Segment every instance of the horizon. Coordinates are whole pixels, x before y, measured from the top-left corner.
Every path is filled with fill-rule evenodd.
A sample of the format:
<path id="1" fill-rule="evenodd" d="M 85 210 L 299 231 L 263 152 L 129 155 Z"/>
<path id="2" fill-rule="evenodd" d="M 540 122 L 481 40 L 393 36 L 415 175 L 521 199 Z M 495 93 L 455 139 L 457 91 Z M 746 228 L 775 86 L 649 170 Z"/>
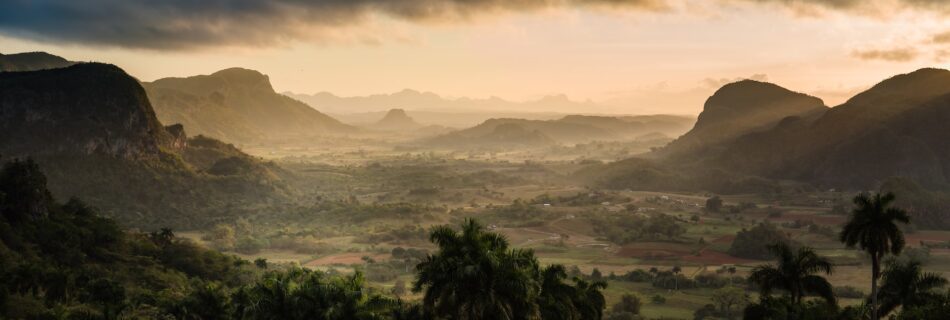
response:
<path id="1" fill-rule="evenodd" d="M 341 97 L 396 93 L 406 88 L 450 98 L 498 98 L 519 103 L 562 94 L 574 101 L 591 101 L 607 107 L 614 114 L 699 114 L 704 100 L 723 84 L 741 79 L 761 80 L 821 98 L 830 107 L 888 77 L 927 67 L 947 68 L 950 51 L 950 5 L 901 0 L 827 2 L 640 0 L 636 1 L 544 1 L 515 5 L 487 1 L 470 3 L 406 1 L 396 5 L 377 3 L 258 4 L 241 7 L 179 3 L 163 5 L 164 12 L 154 13 L 154 4 L 131 2 L 126 6 L 104 6 L 104 13 L 117 16 L 99 20 L 82 5 L 56 1 L 39 5 L 9 3 L 0 5 L 8 18 L 0 24 L 0 45 L 5 53 L 43 51 L 78 61 L 103 61 L 116 64 L 143 81 L 206 74 L 232 66 L 253 69 L 269 75 L 276 91 L 309 94 L 328 92 Z M 214 14 L 213 23 L 202 20 L 201 14 Z M 36 22 L 56 20 L 55 25 Z M 140 17 L 133 21 L 122 15 Z M 246 32 L 245 38 L 233 33 Z"/>
<path id="2" fill-rule="evenodd" d="M 950 0 L 0 0 L 0 309 L 1 319 L 124 319 L 609 320 L 712 319 L 863 320 L 898 319 L 942 320 L 950 311 L 950 35 Z"/>

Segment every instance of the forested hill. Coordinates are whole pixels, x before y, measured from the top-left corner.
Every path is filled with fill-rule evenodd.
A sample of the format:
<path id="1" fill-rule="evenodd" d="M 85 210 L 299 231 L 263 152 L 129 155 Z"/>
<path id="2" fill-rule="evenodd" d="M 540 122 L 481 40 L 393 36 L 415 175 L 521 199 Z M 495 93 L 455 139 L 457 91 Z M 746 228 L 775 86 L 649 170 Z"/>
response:
<path id="1" fill-rule="evenodd" d="M 143 83 L 160 119 L 164 122 L 183 124 L 192 133 L 216 137 L 231 143 L 253 143 L 275 139 L 302 138 L 324 135 L 345 135 L 357 132 L 356 128 L 342 123 L 333 118 L 314 109 L 304 103 L 275 92 L 267 76 L 253 70 L 238 68 L 230 68 L 210 74 L 181 78 L 164 78 L 148 83 Z"/>
<path id="2" fill-rule="evenodd" d="M 0 138 L 0 152 L 9 156 L 57 154 L 101 154 L 130 159 L 157 157 L 161 148 L 174 149 L 173 138 L 159 122 L 150 106 L 148 99 L 138 82 L 116 66 L 96 63 L 86 63 L 65 68 L 26 72 L 0 72 L 0 125 L 6 133 Z"/>
<path id="3" fill-rule="evenodd" d="M 680 156 L 696 153 L 703 153 L 721 143 L 727 143 L 740 136 L 759 130 L 764 130 L 788 117 L 814 118 L 823 114 L 827 109 L 821 99 L 786 89 L 774 84 L 750 80 L 743 80 L 723 86 L 705 102 L 704 107 L 692 129 L 669 145 L 662 153 Z"/>
<path id="4" fill-rule="evenodd" d="M 159 226 L 192 227 L 208 223 L 222 215 L 237 214 L 241 211 L 224 212 L 220 210 L 227 203 L 238 208 L 258 203 L 281 199 L 291 190 L 281 181 L 283 171 L 271 164 L 260 161 L 226 144 L 208 142 L 215 139 L 205 137 L 187 138 L 186 127 L 175 125 L 165 126 L 158 121 L 145 92 L 138 81 L 116 66 L 94 63 L 83 63 L 64 68 L 24 72 L 0 72 L 0 125 L 5 131 L 0 137 L 0 153 L 6 158 L 33 158 L 47 169 L 52 193 L 61 199 L 78 196 L 101 208 L 105 214 L 114 216 L 124 225 L 152 228 Z"/>

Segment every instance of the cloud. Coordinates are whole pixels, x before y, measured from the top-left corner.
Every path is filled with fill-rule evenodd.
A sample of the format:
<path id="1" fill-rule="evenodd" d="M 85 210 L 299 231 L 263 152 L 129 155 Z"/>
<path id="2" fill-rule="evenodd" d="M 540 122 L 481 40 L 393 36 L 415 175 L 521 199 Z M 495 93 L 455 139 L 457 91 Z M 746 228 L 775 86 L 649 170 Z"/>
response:
<path id="1" fill-rule="evenodd" d="M 857 50 L 852 52 L 852 56 L 856 57 L 863 60 L 881 60 L 897 62 L 903 62 L 913 60 L 919 55 L 918 51 L 912 48 L 896 48 L 894 49 L 889 49 L 881 50 L 877 49 L 863 50 Z"/>
<path id="2" fill-rule="evenodd" d="M 559 7 L 622 8 L 642 10 L 662 10 L 666 8 L 665 0 L 266 0 L 82 0 L 1 0 L 0 5 L 0 33 L 16 37 L 49 42 L 151 49 L 181 49 L 225 45 L 252 46 L 268 45 L 295 40 L 318 40 L 331 37 L 342 29 L 359 26 L 375 16 L 419 23 L 465 21 L 479 16 L 509 12 L 529 12 Z"/>
<path id="3" fill-rule="evenodd" d="M 950 31 L 940 33 L 936 34 L 932 37 L 932 42 L 942 44 L 946 44 L 950 43 Z"/>
<path id="4" fill-rule="evenodd" d="M 903 10 L 913 10 L 934 12 L 942 14 L 950 13 L 950 1 L 944 0 L 725 0 L 723 1 L 779 5 L 788 8 L 797 13 L 810 16 L 817 15 L 824 11 L 831 11 L 868 16 L 887 16 Z"/>

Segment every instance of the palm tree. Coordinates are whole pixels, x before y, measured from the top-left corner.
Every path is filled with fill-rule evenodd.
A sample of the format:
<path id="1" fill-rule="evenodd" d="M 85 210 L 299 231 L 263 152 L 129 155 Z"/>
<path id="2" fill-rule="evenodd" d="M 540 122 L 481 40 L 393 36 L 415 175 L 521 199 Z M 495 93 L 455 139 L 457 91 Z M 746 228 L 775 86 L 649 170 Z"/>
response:
<path id="1" fill-rule="evenodd" d="M 805 295 L 818 295 L 830 303 L 835 303 L 835 298 L 831 284 L 824 277 L 815 274 L 820 273 L 831 274 L 833 269 L 831 262 L 825 258 L 818 256 L 813 249 L 806 247 L 799 248 L 797 252 L 784 243 L 778 243 L 767 247 L 778 259 L 776 266 L 770 265 L 761 265 L 754 268 L 749 278 L 751 282 L 759 287 L 762 295 L 767 297 L 775 288 L 788 292 L 793 304 L 799 304 Z"/>
<path id="2" fill-rule="evenodd" d="M 880 315 L 886 315 L 899 306 L 918 306 L 924 304 L 936 295 L 933 290 L 947 285 L 948 281 L 940 275 L 932 273 L 926 273 L 922 271 L 922 264 L 918 261 L 910 261 L 904 262 L 892 261 L 882 275 L 882 284 L 878 293 Z"/>
<path id="3" fill-rule="evenodd" d="M 878 280 L 881 275 L 881 262 L 886 254 L 900 254 L 905 244 L 904 237 L 896 222 L 909 223 L 909 217 L 905 211 L 899 208 L 890 207 L 895 198 L 892 193 L 871 195 L 863 193 L 854 198 L 855 207 L 848 222 L 844 227 L 840 235 L 840 240 L 850 248 L 858 246 L 870 255 L 872 264 L 871 295 L 871 308 L 872 320 L 879 320 L 878 299 Z"/>
<path id="4" fill-rule="evenodd" d="M 429 239 L 439 246 L 439 252 L 428 256 L 417 265 L 418 275 L 413 287 L 414 292 L 425 291 L 422 303 L 426 314 L 457 320 L 490 319 L 515 319 L 536 318 L 538 314 L 537 297 L 540 290 L 538 263 L 531 251 L 509 249 L 508 241 L 501 235 L 484 231 L 483 226 L 468 218 L 461 226 L 461 233 L 446 226 L 434 228 Z"/>
<path id="5" fill-rule="evenodd" d="M 682 272 L 682 268 L 680 266 L 676 265 L 671 270 L 673 274 L 674 284 L 674 290 L 678 290 L 678 279 L 677 275 L 681 272 Z"/>
<path id="6" fill-rule="evenodd" d="M 552 265 L 544 268 L 541 272 L 541 290 L 539 298 L 539 305 L 542 319 L 548 320 L 563 319 L 567 320 L 572 319 L 580 319 L 579 312 L 573 303 L 577 294 L 576 288 L 563 282 L 567 277 L 566 269 L 561 265 Z"/>
<path id="7" fill-rule="evenodd" d="M 603 315 L 603 311 L 606 306 L 606 301 L 602 291 L 607 288 L 607 283 L 603 281 L 598 281 L 588 282 L 578 278 L 574 278 L 577 293 L 574 304 L 580 313 L 580 319 L 601 319 Z"/>
<path id="8" fill-rule="evenodd" d="M 248 313 L 252 314 L 254 319 L 293 319 L 296 312 L 294 292 L 296 292 L 298 285 L 296 280 L 301 277 L 305 270 L 294 268 L 285 273 L 277 272 L 272 272 L 265 275 L 264 278 L 251 288 L 249 293 L 252 301 L 248 306 L 251 308 Z"/>
<path id="9" fill-rule="evenodd" d="M 181 302 L 178 307 L 176 318 L 183 319 L 199 319 L 203 320 L 228 319 L 233 319 L 232 312 L 232 305 L 225 289 L 219 285 L 214 283 L 207 283 L 199 287 Z"/>

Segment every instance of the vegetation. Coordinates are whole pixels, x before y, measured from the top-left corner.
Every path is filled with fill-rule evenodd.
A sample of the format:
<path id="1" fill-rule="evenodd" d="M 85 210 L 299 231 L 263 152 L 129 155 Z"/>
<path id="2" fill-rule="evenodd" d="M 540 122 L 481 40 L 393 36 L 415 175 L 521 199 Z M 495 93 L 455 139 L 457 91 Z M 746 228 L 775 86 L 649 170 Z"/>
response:
<path id="1" fill-rule="evenodd" d="M 867 194 L 861 194 L 854 198 L 855 207 L 848 222 L 843 228 L 839 239 L 849 247 L 858 246 L 870 256 L 872 265 L 871 284 L 871 318 L 875 320 L 881 315 L 878 300 L 880 296 L 878 292 L 878 281 L 881 275 L 881 262 L 886 254 L 900 254 L 905 244 L 903 233 L 897 223 L 909 223 L 910 219 L 905 210 L 890 206 L 896 197 L 892 193 L 871 195 Z"/>
<path id="2" fill-rule="evenodd" d="M 827 280 L 816 274 L 820 273 L 831 274 L 833 269 L 831 262 L 817 255 L 813 249 L 806 247 L 802 247 L 795 251 L 786 244 L 774 244 L 768 248 L 778 260 L 776 265 L 764 265 L 754 268 L 749 277 L 750 282 L 759 287 L 762 296 L 768 296 L 776 289 L 786 292 L 792 304 L 798 304 L 802 303 L 802 298 L 808 295 L 815 295 L 821 297 L 830 303 L 835 303 L 835 298 L 832 286 Z"/>
<path id="3" fill-rule="evenodd" d="M 738 257 L 753 259 L 767 259 L 771 257 L 773 253 L 768 247 L 768 245 L 779 244 L 789 244 L 790 240 L 787 235 L 770 223 L 761 223 L 748 230 L 744 229 L 738 232 L 728 251 L 730 255 Z"/>
<path id="4" fill-rule="evenodd" d="M 507 240 L 495 233 L 485 232 L 483 227 L 473 220 L 467 220 L 458 231 L 445 227 L 437 227 L 432 231 L 431 240 L 439 246 L 439 252 L 428 257 L 417 266 L 419 275 L 413 286 L 413 292 L 425 292 L 422 301 L 423 309 L 428 316 L 456 319 L 523 319 L 541 316 L 546 319 L 600 319 L 605 304 L 603 296 L 600 292 L 607 284 L 600 282 L 589 283 L 575 278 L 573 286 L 562 283 L 567 274 L 562 266 L 554 265 L 542 269 L 531 251 L 510 249 Z"/>

